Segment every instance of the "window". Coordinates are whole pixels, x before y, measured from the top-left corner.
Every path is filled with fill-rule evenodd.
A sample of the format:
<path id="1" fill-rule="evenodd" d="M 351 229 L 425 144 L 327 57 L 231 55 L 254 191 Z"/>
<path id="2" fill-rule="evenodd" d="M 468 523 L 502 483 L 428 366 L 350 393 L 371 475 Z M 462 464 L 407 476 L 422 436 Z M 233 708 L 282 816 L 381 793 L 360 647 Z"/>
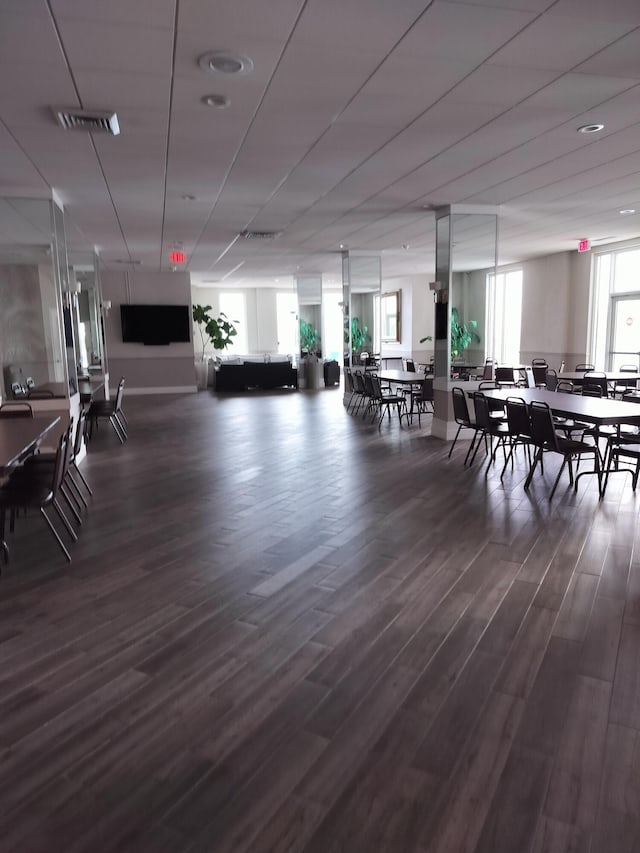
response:
<path id="1" fill-rule="evenodd" d="M 222 292 L 219 297 L 219 312 L 225 314 L 230 321 L 234 323 L 238 335 L 234 337 L 233 343 L 224 351 L 229 354 L 248 354 L 248 340 L 246 316 L 246 308 L 245 293 L 226 293 Z"/>
<path id="2" fill-rule="evenodd" d="M 499 364 L 518 365 L 520 361 L 520 348 L 522 301 L 522 270 L 514 270 L 503 273 L 487 275 L 486 336 L 486 356 L 496 359 Z"/>
<path id="3" fill-rule="evenodd" d="M 381 312 L 380 310 L 381 324 L 381 331 L 380 336 L 381 342 L 400 342 L 401 338 L 400 313 L 400 290 L 395 292 L 383 293 L 380 298 Z"/>
<path id="4" fill-rule="evenodd" d="M 588 358 L 598 369 L 619 370 L 622 365 L 637 365 L 640 353 L 640 249 L 634 248 L 596 255 L 593 267 L 593 278 L 590 307 Z"/>
<path id="5" fill-rule="evenodd" d="M 323 328 L 322 339 L 324 343 L 323 353 L 325 358 L 331 360 L 335 359 L 341 364 L 343 357 L 343 296 L 342 291 L 324 291 L 323 296 Z"/>
<path id="6" fill-rule="evenodd" d="M 290 291 L 276 293 L 276 316 L 278 353 L 285 355 L 296 355 L 298 349 L 297 334 L 297 324 L 298 298 L 296 292 Z"/>

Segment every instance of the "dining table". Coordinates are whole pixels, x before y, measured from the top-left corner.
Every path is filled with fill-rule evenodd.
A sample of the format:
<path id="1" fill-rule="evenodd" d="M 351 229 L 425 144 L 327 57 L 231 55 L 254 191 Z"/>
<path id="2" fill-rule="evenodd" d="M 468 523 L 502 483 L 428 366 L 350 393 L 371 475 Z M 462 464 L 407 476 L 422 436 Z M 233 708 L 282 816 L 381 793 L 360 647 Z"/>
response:
<path id="1" fill-rule="evenodd" d="M 420 388 L 425 377 L 423 373 L 419 373 L 414 371 L 394 370 L 385 370 L 377 372 L 380 380 L 410 390 L 416 390 Z M 410 393 L 411 401 L 410 408 L 405 412 L 399 415 L 400 421 L 404 415 L 412 422 L 413 412 L 414 407 L 413 402 L 413 395 Z"/>
<path id="2" fill-rule="evenodd" d="M 487 398 L 506 402 L 508 397 L 519 397 L 529 404 L 533 401 L 547 403 L 552 413 L 556 416 L 594 425 L 594 437 L 597 445 L 600 436 L 599 430 L 603 426 L 614 426 L 619 429 L 622 425 L 640 426 L 640 405 L 635 402 L 629 402 L 610 398 L 585 396 L 569 393 L 560 393 L 539 388 L 488 390 L 482 392 Z M 588 473 L 598 473 L 595 471 L 581 471 L 578 477 Z M 469 396 L 474 394 L 470 391 Z"/>
<path id="3" fill-rule="evenodd" d="M 7 471 L 36 449 L 43 439 L 60 421 L 60 416 L 53 413 L 37 415 L 33 417 L 0 417 L 0 469 Z M 3 538 L 0 542 L 0 551 L 7 562 L 9 555 L 9 550 L 6 542 Z"/>

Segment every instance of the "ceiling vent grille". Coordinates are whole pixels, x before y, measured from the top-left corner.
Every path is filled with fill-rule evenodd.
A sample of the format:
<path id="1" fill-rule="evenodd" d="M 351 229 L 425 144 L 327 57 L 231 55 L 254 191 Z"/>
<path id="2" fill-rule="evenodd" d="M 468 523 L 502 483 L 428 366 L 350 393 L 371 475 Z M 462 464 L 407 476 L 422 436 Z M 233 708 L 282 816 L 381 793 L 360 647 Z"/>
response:
<path id="1" fill-rule="evenodd" d="M 113 112 L 105 112 L 82 110 L 72 110 L 54 109 L 54 114 L 58 123 L 65 129 L 75 129 L 90 132 L 106 133 L 112 135 L 118 135 L 120 131 L 117 115 Z"/>
<path id="2" fill-rule="evenodd" d="M 282 231 L 264 231 L 242 230 L 239 236 L 244 239 L 251 240 L 273 240 L 281 236 Z"/>

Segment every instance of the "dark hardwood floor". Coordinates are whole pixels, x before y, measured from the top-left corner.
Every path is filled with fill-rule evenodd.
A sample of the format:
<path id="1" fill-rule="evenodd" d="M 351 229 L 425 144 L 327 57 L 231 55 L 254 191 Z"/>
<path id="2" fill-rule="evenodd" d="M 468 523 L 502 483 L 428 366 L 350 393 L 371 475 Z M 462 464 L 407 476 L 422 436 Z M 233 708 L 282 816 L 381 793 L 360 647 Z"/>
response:
<path id="1" fill-rule="evenodd" d="M 464 442 L 447 461 L 448 445 L 429 437 L 429 417 L 421 430 L 385 423 L 380 430 L 345 412 L 339 388 L 318 392 L 124 399 L 131 439 L 122 447 L 108 426 L 101 425 L 82 468 L 95 492 L 69 566 L 38 516 L 21 518 L 11 539 L 12 559 L 0 582 L 0 850 L 4 853 L 193 853 L 386 853 L 636 853 L 640 848 L 640 612 L 639 503 L 626 476 L 613 476 L 603 502 L 591 477 L 581 479 L 577 496 L 562 483 L 551 506 L 546 499 L 558 464 L 550 459 L 527 496 L 523 460 L 499 482 L 499 470 L 463 469 Z"/>

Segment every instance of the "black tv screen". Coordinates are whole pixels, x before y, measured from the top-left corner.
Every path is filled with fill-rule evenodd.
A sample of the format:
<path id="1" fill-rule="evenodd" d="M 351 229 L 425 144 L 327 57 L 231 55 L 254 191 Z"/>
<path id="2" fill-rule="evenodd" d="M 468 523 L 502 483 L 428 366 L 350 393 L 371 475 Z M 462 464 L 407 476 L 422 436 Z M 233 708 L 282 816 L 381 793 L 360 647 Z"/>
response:
<path id="1" fill-rule="evenodd" d="M 121 304 L 122 341 L 128 343 L 140 343 L 148 345 L 164 345 L 175 342 L 190 342 L 190 310 L 188 305 L 140 305 Z"/>

